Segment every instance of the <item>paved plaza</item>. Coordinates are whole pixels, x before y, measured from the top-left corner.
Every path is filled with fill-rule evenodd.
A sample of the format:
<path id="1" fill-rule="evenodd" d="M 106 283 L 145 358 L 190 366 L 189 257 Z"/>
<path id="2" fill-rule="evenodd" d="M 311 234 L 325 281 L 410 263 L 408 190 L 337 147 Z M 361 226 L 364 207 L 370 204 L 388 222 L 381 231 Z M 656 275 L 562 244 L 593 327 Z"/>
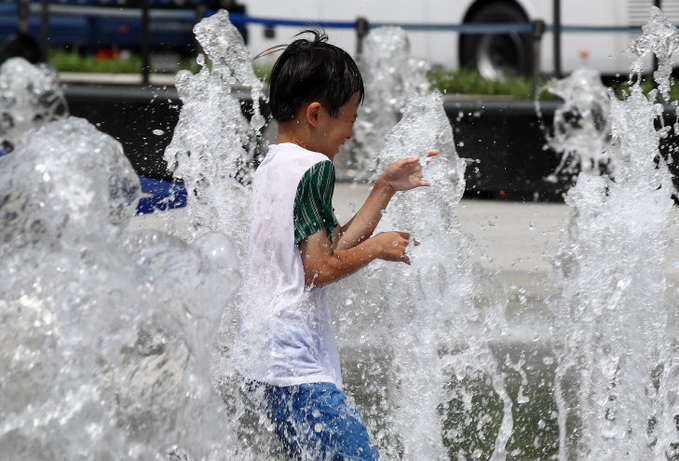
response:
<path id="1" fill-rule="evenodd" d="M 568 229 L 570 210 L 564 203 L 527 203 L 497 200 L 463 199 L 458 206 L 458 214 L 463 231 L 471 237 L 473 264 L 477 263 L 511 287 L 513 292 L 519 292 L 541 305 L 549 294 L 549 279 L 552 269 L 551 258 L 557 255 L 560 245 L 569 240 Z M 369 186 L 340 182 L 336 186 L 334 203 L 336 215 L 341 223 L 347 222 L 364 201 L 370 190 Z M 679 249 L 676 243 L 667 258 L 668 274 L 668 295 L 672 300 L 676 297 L 679 274 Z M 152 215 L 146 215 L 134 219 L 129 228 L 134 229 L 151 227 L 164 230 L 162 218 Z M 676 240 L 678 214 L 676 209 L 671 217 L 672 221 L 670 236 Z"/>

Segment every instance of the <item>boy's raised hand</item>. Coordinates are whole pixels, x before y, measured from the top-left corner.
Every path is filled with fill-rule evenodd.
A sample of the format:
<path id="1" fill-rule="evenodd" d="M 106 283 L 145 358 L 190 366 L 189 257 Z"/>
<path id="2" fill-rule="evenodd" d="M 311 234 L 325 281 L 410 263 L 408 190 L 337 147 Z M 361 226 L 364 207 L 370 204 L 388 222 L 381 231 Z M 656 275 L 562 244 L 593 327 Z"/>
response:
<path id="1" fill-rule="evenodd" d="M 428 181 L 423 180 L 422 170 L 419 155 L 413 156 L 399 160 L 393 163 L 384 171 L 383 176 L 384 179 L 394 192 L 399 191 L 406 191 L 418 187 L 431 185 Z M 431 150 L 426 153 L 426 157 L 432 157 L 438 155 L 438 150 Z"/>
<path id="2" fill-rule="evenodd" d="M 419 155 L 410 157 L 396 161 L 387 168 L 378 179 L 362 207 L 354 217 L 340 229 L 338 238 L 334 240 L 338 245 L 332 250 L 340 252 L 355 249 L 368 250 L 370 260 L 378 258 L 394 261 L 409 262 L 405 252 L 410 237 L 400 232 L 383 234 L 371 238 L 390 200 L 396 191 L 405 191 L 422 186 L 430 186 L 429 182 L 423 180 L 422 168 Z M 426 158 L 434 157 L 440 153 L 436 150 L 431 150 L 426 153 Z M 365 259 L 364 266 L 369 261 Z"/>

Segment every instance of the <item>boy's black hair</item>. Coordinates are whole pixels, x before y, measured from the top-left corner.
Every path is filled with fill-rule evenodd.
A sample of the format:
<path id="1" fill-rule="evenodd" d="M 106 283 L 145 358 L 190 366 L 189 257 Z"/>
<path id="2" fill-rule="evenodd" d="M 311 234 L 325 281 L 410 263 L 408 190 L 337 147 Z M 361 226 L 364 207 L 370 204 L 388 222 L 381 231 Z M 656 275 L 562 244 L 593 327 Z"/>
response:
<path id="1" fill-rule="evenodd" d="M 359 93 L 359 101 L 363 101 L 364 91 L 363 81 L 357 65 L 350 55 L 340 48 L 327 43 L 328 38 L 325 33 L 314 30 L 307 30 L 296 35 L 312 34 L 314 39 L 299 38 L 286 47 L 274 66 L 271 74 L 269 104 L 273 118 L 279 122 L 287 122 L 295 118 L 300 107 L 306 102 L 319 101 L 332 117 L 337 117 L 341 107 L 349 101 L 354 94 Z"/>

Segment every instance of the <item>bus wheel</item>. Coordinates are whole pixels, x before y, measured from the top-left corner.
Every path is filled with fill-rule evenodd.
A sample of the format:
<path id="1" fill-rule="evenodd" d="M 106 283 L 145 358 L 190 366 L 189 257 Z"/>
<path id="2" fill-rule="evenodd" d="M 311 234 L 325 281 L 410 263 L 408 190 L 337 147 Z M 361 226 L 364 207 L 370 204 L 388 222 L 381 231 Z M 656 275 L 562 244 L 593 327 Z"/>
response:
<path id="1" fill-rule="evenodd" d="M 460 66 L 476 70 L 484 77 L 490 79 L 496 79 L 509 76 L 530 75 L 533 60 L 532 53 L 531 40 L 529 35 L 512 32 L 504 34 L 470 35 L 460 35 Z M 496 1 L 485 5 L 470 15 L 466 23 L 528 23 L 528 18 L 519 7 L 507 1 Z"/>

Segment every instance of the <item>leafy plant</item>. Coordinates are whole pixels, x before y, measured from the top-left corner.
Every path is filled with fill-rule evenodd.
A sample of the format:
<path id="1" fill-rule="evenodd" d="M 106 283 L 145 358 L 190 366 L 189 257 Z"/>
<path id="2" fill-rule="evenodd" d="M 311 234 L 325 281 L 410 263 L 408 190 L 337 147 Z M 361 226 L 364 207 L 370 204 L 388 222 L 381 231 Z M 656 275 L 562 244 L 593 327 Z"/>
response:
<path id="1" fill-rule="evenodd" d="M 56 70 L 61 72 L 112 73 L 141 73 L 142 65 L 141 57 L 135 54 L 119 53 L 113 53 L 109 56 L 102 56 L 82 54 L 76 49 L 52 48 L 49 53 L 49 62 Z"/>
<path id="2" fill-rule="evenodd" d="M 466 69 L 462 69 L 457 71 L 450 71 L 438 68 L 430 70 L 428 77 L 433 87 L 445 94 L 463 94 L 492 95 L 497 96 L 501 95 L 508 96 L 518 99 L 531 99 L 532 87 L 532 83 L 530 79 L 522 77 L 510 77 L 499 80 L 489 80 L 481 76 L 478 72 Z M 542 78 L 538 85 L 538 88 L 543 88 L 547 81 Z"/>
<path id="3" fill-rule="evenodd" d="M 433 87 L 447 95 L 467 95 L 502 96 L 518 99 L 532 99 L 532 82 L 530 78 L 520 77 L 511 77 L 499 80 L 489 80 L 484 78 L 477 72 L 466 69 L 451 71 L 441 68 L 434 68 L 427 75 Z M 121 73 L 140 74 L 142 67 L 141 57 L 137 54 L 114 52 L 107 56 L 101 56 L 83 54 L 77 49 L 51 48 L 49 58 L 50 64 L 60 72 Z M 618 97 L 622 97 L 624 93 L 629 93 L 629 82 L 625 79 L 604 78 L 604 83 L 612 88 Z M 256 75 L 264 81 L 268 83 L 273 63 L 254 61 L 253 66 Z M 185 69 L 195 72 L 199 71 L 195 58 L 182 58 L 177 69 Z M 554 97 L 546 89 L 547 79 L 543 77 L 538 83 L 541 100 Z M 654 88 L 650 76 L 645 76 L 642 80 L 642 88 L 646 94 Z M 670 97 L 673 101 L 679 99 L 679 87 L 671 86 Z"/>

